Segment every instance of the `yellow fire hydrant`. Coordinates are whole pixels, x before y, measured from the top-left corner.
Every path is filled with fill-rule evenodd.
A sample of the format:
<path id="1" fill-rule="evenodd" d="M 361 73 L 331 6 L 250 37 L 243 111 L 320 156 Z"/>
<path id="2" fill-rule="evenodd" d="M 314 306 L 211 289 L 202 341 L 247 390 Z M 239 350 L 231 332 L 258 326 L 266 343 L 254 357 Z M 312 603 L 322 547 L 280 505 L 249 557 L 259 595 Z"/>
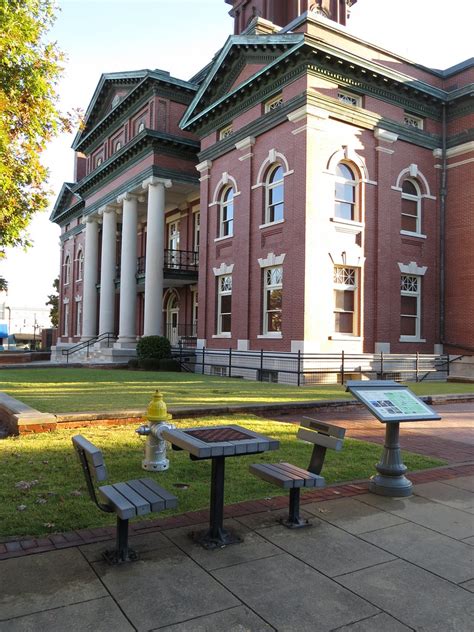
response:
<path id="1" fill-rule="evenodd" d="M 148 437 L 145 446 L 145 457 L 142 461 L 142 468 L 149 471 L 163 471 L 169 469 L 169 461 L 166 457 L 166 441 L 162 438 L 162 434 L 163 429 L 175 428 L 175 425 L 168 422 L 173 418 L 167 411 L 167 407 L 160 392 L 157 389 L 154 395 L 148 406 L 145 418 L 148 423 L 143 425 L 136 429 L 137 434 Z"/>

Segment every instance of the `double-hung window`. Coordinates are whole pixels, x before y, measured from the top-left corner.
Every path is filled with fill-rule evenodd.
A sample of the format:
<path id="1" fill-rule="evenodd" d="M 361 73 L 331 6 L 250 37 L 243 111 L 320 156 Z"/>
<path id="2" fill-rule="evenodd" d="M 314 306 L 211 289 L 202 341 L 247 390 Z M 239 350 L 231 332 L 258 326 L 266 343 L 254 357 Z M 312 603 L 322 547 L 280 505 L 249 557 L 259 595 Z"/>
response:
<path id="1" fill-rule="evenodd" d="M 282 329 L 282 307 L 283 275 L 282 266 L 269 267 L 264 269 L 263 321 L 263 334 L 268 335 L 281 333 Z"/>
<path id="2" fill-rule="evenodd" d="M 71 261 L 69 256 L 70 255 L 66 256 L 63 268 L 63 279 L 64 285 L 66 285 L 70 283 L 71 277 Z"/>
<path id="3" fill-rule="evenodd" d="M 336 169 L 335 192 L 335 207 L 334 212 L 335 218 L 352 221 L 358 221 L 357 198 L 357 180 L 352 170 L 344 163 L 339 163 Z"/>
<path id="4" fill-rule="evenodd" d="M 417 275 L 401 274 L 401 320 L 400 333 L 402 339 L 419 339 L 421 335 L 421 277 Z"/>
<path id="5" fill-rule="evenodd" d="M 358 303 L 359 299 L 358 282 L 358 269 L 353 267 L 341 266 L 334 266 L 334 329 L 335 333 L 350 335 L 359 335 L 358 314 Z"/>
<path id="6" fill-rule="evenodd" d="M 225 188 L 221 194 L 220 205 L 219 230 L 218 237 L 229 237 L 233 235 L 234 204 L 234 192 L 232 187 Z"/>
<path id="7" fill-rule="evenodd" d="M 83 278 L 84 262 L 84 255 L 82 250 L 79 250 L 77 257 L 77 273 L 76 280 L 80 282 Z"/>
<path id="8" fill-rule="evenodd" d="M 401 229 L 404 232 L 414 233 L 417 234 L 421 233 L 421 195 L 417 183 L 411 180 L 405 180 L 402 185 L 402 192 Z"/>
<path id="9" fill-rule="evenodd" d="M 266 223 L 272 223 L 282 221 L 284 217 L 284 182 L 283 169 L 281 165 L 275 165 L 269 172 L 267 177 L 266 186 L 265 222 Z"/>
<path id="10" fill-rule="evenodd" d="M 223 275 L 218 277 L 218 303 L 217 326 L 217 334 L 219 335 L 231 333 L 232 308 L 232 275 Z"/>

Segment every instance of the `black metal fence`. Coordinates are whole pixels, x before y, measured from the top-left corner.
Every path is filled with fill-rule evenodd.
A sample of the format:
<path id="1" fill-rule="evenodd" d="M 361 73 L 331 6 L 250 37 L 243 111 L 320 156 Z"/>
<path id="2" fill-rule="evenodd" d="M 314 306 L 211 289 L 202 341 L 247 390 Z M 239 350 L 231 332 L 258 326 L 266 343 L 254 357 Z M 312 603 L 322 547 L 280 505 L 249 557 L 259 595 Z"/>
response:
<path id="1" fill-rule="evenodd" d="M 449 374 L 450 362 L 448 355 L 409 354 L 348 354 L 343 352 L 336 354 L 283 353 L 263 351 L 238 351 L 233 349 L 219 350 L 191 347 L 181 344 L 173 349 L 173 356 L 179 360 L 185 370 L 211 375 L 226 377 L 238 377 L 260 381 L 293 384 L 300 386 L 311 384 L 343 384 L 350 380 L 376 379 L 402 381 L 446 380 Z"/>

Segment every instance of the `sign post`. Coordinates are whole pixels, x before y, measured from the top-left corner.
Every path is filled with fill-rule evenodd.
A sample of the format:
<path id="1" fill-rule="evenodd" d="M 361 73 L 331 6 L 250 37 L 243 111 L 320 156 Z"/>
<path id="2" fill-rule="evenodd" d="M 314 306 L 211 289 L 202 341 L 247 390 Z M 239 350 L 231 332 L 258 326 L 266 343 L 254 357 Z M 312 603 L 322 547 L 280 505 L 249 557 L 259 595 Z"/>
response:
<path id="1" fill-rule="evenodd" d="M 399 440 L 400 422 L 432 420 L 440 420 L 440 416 L 415 395 L 405 386 L 392 381 L 376 380 L 372 381 L 348 381 L 346 390 L 367 407 L 374 416 L 381 422 L 386 424 L 385 443 L 380 462 L 376 464 L 377 474 L 370 478 L 369 491 L 380 495 L 396 497 L 404 497 L 412 495 L 412 483 L 405 476 L 407 469 L 402 461 Z"/>

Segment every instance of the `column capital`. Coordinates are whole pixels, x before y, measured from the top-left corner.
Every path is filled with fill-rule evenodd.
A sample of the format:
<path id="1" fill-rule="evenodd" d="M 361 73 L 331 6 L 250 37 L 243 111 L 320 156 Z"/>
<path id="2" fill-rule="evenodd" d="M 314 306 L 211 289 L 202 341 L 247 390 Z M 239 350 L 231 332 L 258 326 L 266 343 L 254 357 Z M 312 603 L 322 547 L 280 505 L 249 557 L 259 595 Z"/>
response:
<path id="1" fill-rule="evenodd" d="M 124 201 L 128 201 L 137 200 L 137 196 L 129 192 L 125 192 L 127 193 L 120 194 L 117 198 L 117 203 L 121 205 Z"/>
<path id="2" fill-rule="evenodd" d="M 107 204 L 99 208 L 98 212 L 99 216 L 103 216 L 106 212 L 107 213 L 117 212 L 117 207 L 114 205 Z"/>
<path id="3" fill-rule="evenodd" d="M 82 223 L 86 223 L 86 224 L 100 221 L 98 215 L 94 214 L 90 214 L 88 215 L 83 215 L 82 219 Z"/>
<path id="4" fill-rule="evenodd" d="M 164 188 L 171 188 L 173 183 L 170 179 L 159 178 L 159 177 L 154 176 L 150 176 L 142 182 L 142 189 L 146 189 L 150 186 L 156 186 L 160 184 L 164 186 Z"/>

